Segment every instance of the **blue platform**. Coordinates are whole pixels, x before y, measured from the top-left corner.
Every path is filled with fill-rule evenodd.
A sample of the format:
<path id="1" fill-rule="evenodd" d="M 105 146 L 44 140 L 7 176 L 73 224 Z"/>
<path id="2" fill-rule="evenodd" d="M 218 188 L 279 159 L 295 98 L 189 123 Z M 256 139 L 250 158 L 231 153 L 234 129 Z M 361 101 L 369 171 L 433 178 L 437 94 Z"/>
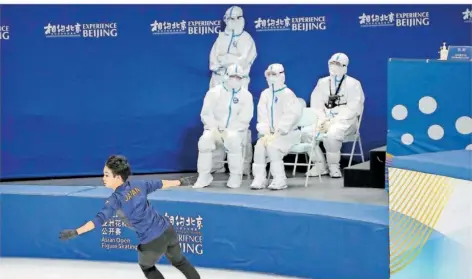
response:
<path id="1" fill-rule="evenodd" d="M 354 279 L 381 279 L 389 277 L 388 224 L 388 207 L 350 203 L 328 202 L 303 199 L 172 190 L 161 190 L 150 195 L 152 206 L 170 218 L 179 234 L 182 242 L 181 246 L 190 260 L 197 266 L 260 272 L 319 279 L 337 278 Z M 137 260 L 136 247 L 136 238 L 133 231 L 129 230 L 115 217 L 101 228 L 68 242 L 59 242 L 58 235 L 59 230 L 77 227 L 94 217 L 112 190 L 103 187 L 83 186 L 46 186 L 6 185 L 0 187 L 1 240 L 0 257 L 28 257 L 78 259 L 133 262 Z"/>

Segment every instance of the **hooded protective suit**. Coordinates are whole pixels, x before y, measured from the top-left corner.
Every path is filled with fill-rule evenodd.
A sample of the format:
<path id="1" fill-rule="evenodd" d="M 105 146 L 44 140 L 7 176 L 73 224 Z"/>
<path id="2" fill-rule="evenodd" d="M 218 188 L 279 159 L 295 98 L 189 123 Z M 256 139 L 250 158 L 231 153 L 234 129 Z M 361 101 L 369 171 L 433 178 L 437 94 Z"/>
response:
<path id="1" fill-rule="evenodd" d="M 348 57 L 343 53 L 335 53 L 329 60 L 328 65 L 330 75 L 320 79 L 311 95 L 311 107 L 316 111 L 318 118 L 318 127 L 306 127 L 302 129 L 302 142 L 310 142 L 315 128 L 316 132 L 320 132 L 324 134 L 323 144 L 326 150 L 326 160 L 319 146 L 315 149 L 315 155 L 312 159 L 315 164 L 313 168 L 309 171 L 309 175 L 316 176 L 321 172 L 322 175 L 328 174 L 332 177 L 338 178 L 342 176 L 339 164 L 340 160 L 342 143 L 343 139 L 347 136 L 355 133 L 357 129 L 358 117 L 363 113 L 365 97 L 361 84 L 358 80 L 347 75 L 347 67 L 349 63 Z"/>
<path id="2" fill-rule="evenodd" d="M 214 43 L 211 50 L 209 59 L 210 63 L 209 67 L 212 72 L 212 77 L 210 83 L 210 88 L 214 86 L 222 83 L 227 67 L 232 64 L 237 64 L 242 67 L 243 74 L 244 76 L 243 85 L 247 90 L 250 80 L 249 76 L 252 65 L 257 57 L 257 52 L 254 40 L 248 32 L 244 31 L 245 21 L 242 9 L 237 6 L 231 6 L 226 12 L 224 16 L 224 21 L 226 25 L 224 32 L 220 32 L 217 39 Z"/>
<path id="3" fill-rule="evenodd" d="M 237 6 L 232 6 L 225 12 L 224 19 L 226 26 L 224 32 L 220 32 L 218 37 L 212 47 L 209 58 L 210 62 L 210 69 L 212 73 L 210 84 L 210 88 L 222 83 L 227 69 L 228 65 L 233 64 L 237 64 L 242 67 L 243 75 L 243 87 L 247 90 L 250 80 L 249 74 L 252 66 L 257 56 L 257 52 L 254 40 L 248 32 L 244 31 L 245 21 L 243 14 L 243 10 Z M 223 149 L 217 148 L 213 154 L 213 161 L 212 172 L 224 172 L 224 166 L 222 162 L 224 159 L 225 153 Z M 248 129 L 245 160 L 246 164 L 244 168 L 244 174 L 250 174 L 250 163 L 252 160 L 252 138 L 251 131 Z"/>
<path id="4" fill-rule="evenodd" d="M 285 171 L 283 163 L 283 159 L 288 153 L 292 146 L 300 142 L 300 131 L 297 126 L 297 124 L 302 113 L 302 106 L 295 94 L 285 84 L 285 76 L 283 64 L 271 64 L 265 72 L 265 76 L 269 87 L 262 92 L 257 108 L 257 130 L 261 136 L 255 145 L 254 156 L 253 171 L 254 179 L 251 188 L 256 189 L 261 189 L 266 187 L 267 183 L 266 164 L 267 164 L 266 157 L 270 162 L 270 171 L 273 176 L 273 180 L 269 187 L 271 189 L 283 189 L 287 187 Z"/>
<path id="5" fill-rule="evenodd" d="M 241 186 L 243 151 L 243 140 L 246 136 L 253 114 L 254 107 L 252 94 L 242 86 L 243 75 L 242 68 L 237 65 L 232 65 L 228 67 L 225 80 L 222 84 L 211 88 L 206 94 L 201 112 L 201 117 L 204 127 L 204 131 L 198 142 L 198 147 L 199 151 L 197 165 L 198 172 L 199 176 L 193 188 L 202 188 L 207 186 L 212 182 L 213 178 L 211 173 L 212 161 L 212 152 L 219 146 L 223 146 L 227 153 L 230 172 L 230 176 L 227 186 L 231 188 L 237 188 Z"/>

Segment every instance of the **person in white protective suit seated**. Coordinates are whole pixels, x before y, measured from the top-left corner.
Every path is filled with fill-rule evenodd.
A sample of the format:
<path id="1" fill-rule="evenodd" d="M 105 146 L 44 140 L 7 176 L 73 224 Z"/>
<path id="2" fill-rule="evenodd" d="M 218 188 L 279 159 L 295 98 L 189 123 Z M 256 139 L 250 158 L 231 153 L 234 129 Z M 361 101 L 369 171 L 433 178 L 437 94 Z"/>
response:
<path id="1" fill-rule="evenodd" d="M 297 97 L 292 90 L 285 85 L 285 76 L 283 64 L 271 64 L 265 72 L 265 76 L 269 87 L 262 92 L 257 108 L 257 130 L 260 136 L 255 146 L 254 156 L 253 171 L 254 179 L 251 185 L 251 189 L 262 189 L 267 186 L 266 157 L 270 162 L 270 171 L 273 177 L 272 183 L 268 187 L 269 189 L 278 190 L 287 188 L 286 176 L 283 159 L 294 145 L 300 142 L 301 133 L 297 126 L 297 124 L 302 114 L 302 107 Z"/>
<path id="2" fill-rule="evenodd" d="M 247 134 L 248 129 L 254 113 L 254 107 L 252 94 L 242 86 L 242 80 L 244 76 L 242 69 L 239 65 L 230 65 L 227 70 L 225 79 L 223 83 L 212 88 L 206 93 L 201 112 L 201 117 L 204 127 L 204 131 L 198 142 L 198 147 L 199 151 L 197 164 L 198 178 L 193 188 L 202 188 L 208 186 L 213 180 L 213 175 L 211 174 L 212 162 L 212 152 L 219 146 L 223 146 L 227 153 L 230 176 L 226 186 L 232 188 L 237 188 L 241 185 L 243 166 L 243 141 Z"/>
<path id="3" fill-rule="evenodd" d="M 243 16 L 243 10 L 237 6 L 232 6 L 226 10 L 224 17 L 224 21 L 226 25 L 224 32 L 220 32 L 210 51 L 209 63 L 210 70 L 212 74 L 210 82 L 210 88 L 221 84 L 228 65 L 237 64 L 241 66 L 244 76 L 242 83 L 244 88 L 247 89 L 250 82 L 249 74 L 252 66 L 257 56 L 257 52 L 254 40 L 248 32 L 244 31 L 245 24 L 245 20 Z M 224 163 L 223 163 L 225 155 L 223 148 L 218 148 L 213 153 L 213 160 L 212 173 L 218 173 L 225 172 Z M 246 141 L 246 146 L 245 163 L 243 173 L 249 175 L 250 173 L 250 165 L 252 161 L 252 138 L 251 131 L 248 130 Z"/>
<path id="4" fill-rule="evenodd" d="M 302 142 L 311 142 L 314 132 L 323 139 L 323 144 L 326 150 L 326 160 L 319 146 L 316 147 L 314 156 L 311 159 L 315 165 L 308 172 L 308 176 L 329 175 L 334 178 L 341 178 L 342 174 L 340 168 L 341 151 L 343 140 L 346 136 L 354 134 L 357 130 L 358 117 L 363 113 L 365 97 L 360 81 L 347 75 L 347 69 L 349 62 L 347 55 L 343 53 L 336 53 L 329 59 L 328 66 L 330 75 L 319 79 L 311 95 L 310 105 L 316 112 L 318 118 L 317 127 L 310 126 L 302 128 Z"/>

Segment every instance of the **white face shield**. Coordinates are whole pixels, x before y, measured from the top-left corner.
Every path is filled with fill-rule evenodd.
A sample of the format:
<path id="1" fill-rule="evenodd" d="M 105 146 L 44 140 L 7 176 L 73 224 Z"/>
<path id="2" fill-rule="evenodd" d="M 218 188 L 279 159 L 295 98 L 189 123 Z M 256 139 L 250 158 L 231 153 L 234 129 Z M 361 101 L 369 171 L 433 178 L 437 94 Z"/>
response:
<path id="1" fill-rule="evenodd" d="M 282 73 L 271 71 L 270 71 L 266 73 L 266 78 L 268 85 L 272 87 L 273 84 L 275 87 L 279 87 L 284 84 L 284 82 L 283 71 Z"/>
<path id="2" fill-rule="evenodd" d="M 332 56 L 328 62 L 328 66 L 330 75 L 339 78 L 346 74 L 347 74 L 347 67 L 349 63 L 349 60 L 347 56 L 343 53 L 337 53 Z"/>
<path id="3" fill-rule="evenodd" d="M 265 76 L 269 87 L 275 89 L 273 90 L 277 90 L 279 89 L 285 85 L 285 76 L 284 67 L 280 64 L 271 64 L 265 72 Z"/>
<path id="4" fill-rule="evenodd" d="M 243 16 L 243 12 L 241 8 L 236 6 L 233 6 L 227 10 L 224 16 L 224 21 L 226 25 L 226 31 L 233 32 L 237 34 L 240 34 L 244 29 L 245 24 L 245 20 Z"/>
<path id="5" fill-rule="evenodd" d="M 228 67 L 227 70 L 225 77 L 225 83 L 228 89 L 237 91 L 242 87 L 243 79 L 244 78 L 242 74 L 242 67 L 234 64 Z"/>
<path id="6" fill-rule="evenodd" d="M 240 76 L 236 75 L 230 75 L 232 76 L 228 76 L 228 79 L 227 84 L 229 88 L 229 89 L 236 90 L 236 91 L 240 89 L 242 85 L 242 80 L 244 79 Z"/>
<path id="7" fill-rule="evenodd" d="M 329 64 L 329 71 L 330 75 L 339 77 L 345 75 L 347 72 L 347 67 L 341 64 L 340 62 L 336 61 L 331 61 Z"/>

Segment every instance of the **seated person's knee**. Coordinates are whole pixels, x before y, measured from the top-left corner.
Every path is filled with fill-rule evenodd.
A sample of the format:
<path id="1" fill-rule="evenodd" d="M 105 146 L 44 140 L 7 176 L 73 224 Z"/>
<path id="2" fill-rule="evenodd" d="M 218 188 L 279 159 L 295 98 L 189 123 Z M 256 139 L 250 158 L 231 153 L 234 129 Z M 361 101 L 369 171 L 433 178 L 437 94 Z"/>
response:
<path id="1" fill-rule="evenodd" d="M 258 139 L 254 147 L 255 150 L 264 150 L 266 148 L 265 145 L 264 141 L 261 137 L 261 139 Z"/>
<path id="2" fill-rule="evenodd" d="M 216 148 L 213 138 L 209 135 L 204 133 L 199 139 L 198 144 L 198 148 L 200 152 L 210 152 Z"/>
<path id="3" fill-rule="evenodd" d="M 241 140 L 237 132 L 229 131 L 228 130 L 225 140 L 225 145 L 226 149 L 230 152 L 234 152 L 240 149 L 241 149 Z"/>
<path id="4" fill-rule="evenodd" d="M 342 140 L 343 138 L 343 133 L 338 129 L 335 128 L 337 127 L 330 127 L 330 128 L 326 134 L 326 139 L 329 140 Z"/>
<path id="5" fill-rule="evenodd" d="M 276 161 L 282 158 L 279 158 L 284 156 L 281 156 L 281 152 L 278 147 L 273 145 L 269 145 L 267 148 L 267 154 L 269 158 L 270 161 Z"/>

